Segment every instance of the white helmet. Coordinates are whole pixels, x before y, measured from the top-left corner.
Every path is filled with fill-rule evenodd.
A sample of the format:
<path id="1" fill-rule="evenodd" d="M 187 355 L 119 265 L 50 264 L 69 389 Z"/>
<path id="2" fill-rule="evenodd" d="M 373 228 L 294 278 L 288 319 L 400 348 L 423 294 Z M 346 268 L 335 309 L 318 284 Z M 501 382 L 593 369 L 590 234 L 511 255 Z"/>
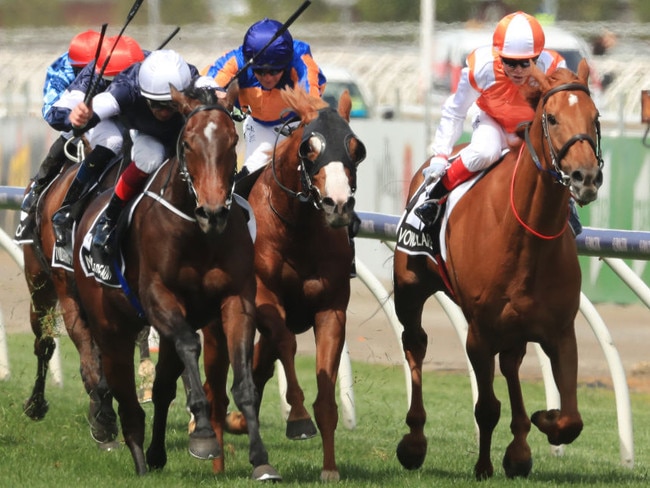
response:
<path id="1" fill-rule="evenodd" d="M 171 100 L 170 84 L 179 90 L 183 90 L 188 87 L 191 81 L 191 74 L 189 66 L 178 53 L 172 50 L 158 50 L 153 52 L 142 62 L 139 73 L 139 82 L 141 94 L 148 99 L 162 101 Z"/>

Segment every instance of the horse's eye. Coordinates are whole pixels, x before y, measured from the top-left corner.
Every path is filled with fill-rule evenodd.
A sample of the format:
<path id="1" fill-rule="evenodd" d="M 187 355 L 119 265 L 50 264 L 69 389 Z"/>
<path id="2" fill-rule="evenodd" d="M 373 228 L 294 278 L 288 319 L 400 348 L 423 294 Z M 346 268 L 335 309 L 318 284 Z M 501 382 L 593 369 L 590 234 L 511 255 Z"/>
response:
<path id="1" fill-rule="evenodd" d="M 191 147 L 188 141 L 184 140 L 182 143 L 184 151 L 190 151 L 191 149 Z"/>
<path id="2" fill-rule="evenodd" d="M 557 120 L 554 115 L 550 114 L 549 114 L 547 118 L 548 122 L 552 125 L 556 125 L 557 124 Z"/>

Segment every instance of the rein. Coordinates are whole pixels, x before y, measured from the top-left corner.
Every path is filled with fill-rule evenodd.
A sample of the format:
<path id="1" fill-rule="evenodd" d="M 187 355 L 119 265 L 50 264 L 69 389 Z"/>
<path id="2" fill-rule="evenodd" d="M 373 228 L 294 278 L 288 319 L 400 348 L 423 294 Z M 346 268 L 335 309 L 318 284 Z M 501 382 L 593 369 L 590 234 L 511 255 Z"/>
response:
<path id="1" fill-rule="evenodd" d="M 533 162 L 539 171 L 550 174 L 555 181 L 566 187 L 570 187 L 570 176 L 563 172 L 559 164 L 564 158 L 573 144 L 582 141 L 587 141 L 590 145 L 595 154 L 600 167 L 604 166 L 600 144 L 601 138 L 600 122 L 596 119 L 595 126 L 597 137 L 597 142 L 588 134 L 584 133 L 575 134 L 565 142 L 557 153 L 554 149 L 548 129 L 548 116 L 544 108 L 541 120 L 544 138 L 548 147 L 553 169 L 548 169 L 543 167 L 531 141 L 529 132 L 531 124 L 527 124 L 524 131 L 524 141 Z M 515 178 L 523 152 L 524 146 L 522 143 L 511 180 L 510 195 L 510 203 L 512 211 L 520 225 L 538 238 L 550 240 L 560 237 L 565 231 L 568 225 L 568 216 L 562 229 L 556 235 L 545 235 L 536 231 L 523 221 L 516 209 L 514 199 L 514 190 Z M 566 83 L 553 88 L 544 94 L 541 102 L 543 107 L 551 96 L 561 91 L 573 91 L 578 90 L 590 95 L 590 91 L 585 85 L 578 83 Z"/>

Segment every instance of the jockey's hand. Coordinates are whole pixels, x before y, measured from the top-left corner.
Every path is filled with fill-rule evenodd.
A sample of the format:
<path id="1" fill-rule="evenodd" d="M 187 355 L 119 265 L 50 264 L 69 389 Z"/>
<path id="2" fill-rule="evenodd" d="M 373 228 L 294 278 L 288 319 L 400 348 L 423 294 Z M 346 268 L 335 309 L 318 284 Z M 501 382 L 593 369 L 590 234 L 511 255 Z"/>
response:
<path id="1" fill-rule="evenodd" d="M 71 124 L 74 129 L 83 129 L 87 125 L 93 114 L 92 108 L 87 105 L 83 102 L 81 102 L 73 108 L 69 116 Z"/>
<path id="2" fill-rule="evenodd" d="M 431 160 L 428 166 L 422 170 L 426 181 L 431 181 L 440 178 L 446 171 L 449 166 L 449 163 L 446 157 L 442 156 L 434 156 Z"/>

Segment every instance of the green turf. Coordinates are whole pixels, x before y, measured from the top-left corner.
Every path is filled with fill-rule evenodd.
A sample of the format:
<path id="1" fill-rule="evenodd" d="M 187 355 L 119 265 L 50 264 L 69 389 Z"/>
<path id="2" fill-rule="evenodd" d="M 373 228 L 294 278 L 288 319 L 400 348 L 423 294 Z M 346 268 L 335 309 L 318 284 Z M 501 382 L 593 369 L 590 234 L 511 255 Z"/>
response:
<path id="1" fill-rule="evenodd" d="M 168 463 L 164 470 L 137 477 L 130 454 L 125 447 L 112 452 L 99 451 L 89 436 L 86 420 L 87 399 L 79 377 L 77 353 L 68 338 L 61 339 L 64 385 L 62 389 L 49 382 L 47 388 L 50 411 L 43 421 L 35 422 L 22 415 L 22 403 L 30 393 L 36 365 L 32 352 L 32 338 L 28 333 L 8 336 L 11 377 L 0 385 L 0 487 L 141 487 L 252 486 L 246 437 L 226 435 L 226 474 L 213 475 L 210 462 L 193 459 L 187 452 L 187 417 L 181 387 L 178 399 L 172 406 L 168 430 Z M 478 453 L 472 414 L 470 382 L 465 374 L 425 373 L 424 390 L 427 413 L 428 456 L 421 470 L 405 471 L 396 459 L 395 447 L 406 430 L 404 419 L 407 408 L 402 368 L 353 363 L 357 427 L 350 431 L 339 422 L 336 438 L 336 453 L 342 486 L 390 486 L 421 487 L 474 486 L 473 467 Z M 635 441 L 635 468 L 621 467 L 614 393 L 607 389 L 582 386 L 579 391 L 579 402 L 585 425 L 582 435 L 559 458 L 552 455 L 544 436 L 533 427 L 529 436 L 534 462 L 533 471 L 528 479 L 507 480 L 501 467 L 503 453 L 510 440 L 508 403 L 503 378 L 497 377 L 495 390 L 502 403 L 502 418 L 495 432 L 492 451 L 495 476 L 479 486 L 539 487 L 546 486 L 648 486 L 650 459 L 650 394 L 631 394 Z M 272 380 L 266 389 L 261 416 L 262 434 L 272 463 L 283 477 L 285 485 L 318 486 L 322 459 L 320 437 L 304 441 L 290 441 L 285 438 L 276 381 Z M 298 372 L 310 410 L 315 396 L 314 362 L 312 358 L 302 356 L 298 361 Z M 543 384 L 526 382 L 523 386 L 528 412 L 545 408 Z M 147 446 L 150 435 L 152 404 L 146 404 L 147 422 Z"/>

